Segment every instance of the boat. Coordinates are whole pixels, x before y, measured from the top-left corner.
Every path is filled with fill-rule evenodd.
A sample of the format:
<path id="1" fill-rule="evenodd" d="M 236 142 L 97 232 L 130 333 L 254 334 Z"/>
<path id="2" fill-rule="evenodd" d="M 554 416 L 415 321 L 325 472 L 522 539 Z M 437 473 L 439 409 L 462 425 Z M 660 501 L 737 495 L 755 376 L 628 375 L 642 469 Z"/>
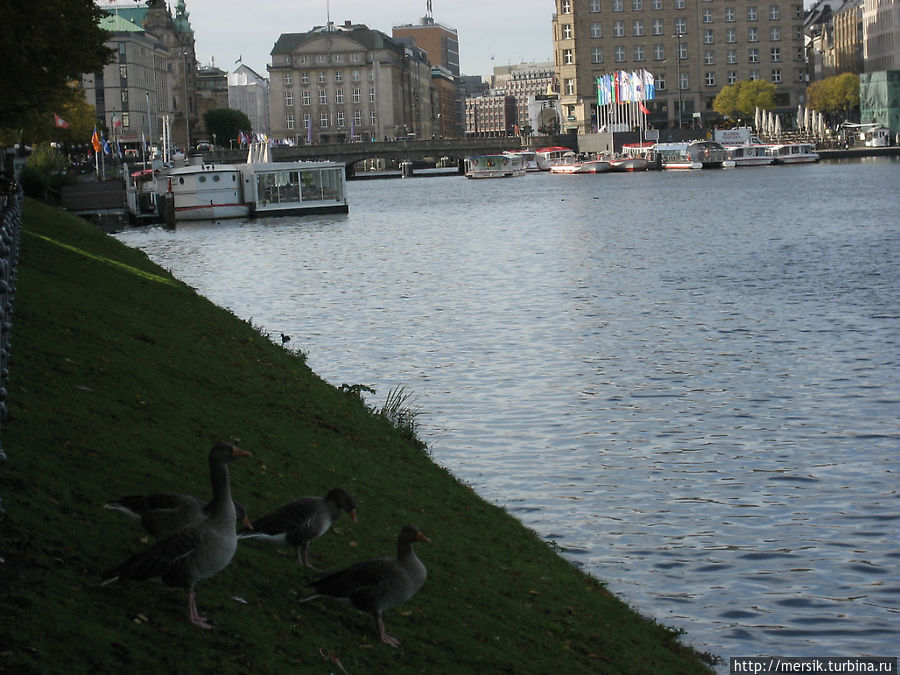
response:
<path id="1" fill-rule="evenodd" d="M 466 178 L 497 178 L 522 176 L 526 173 L 524 156 L 515 154 L 493 154 L 469 157 L 466 161 Z"/>
<path id="2" fill-rule="evenodd" d="M 743 145 L 725 145 L 725 159 L 723 166 L 727 168 L 749 166 L 772 165 L 774 158 L 768 152 L 769 146 L 765 144 L 747 144 Z"/>
<path id="3" fill-rule="evenodd" d="M 609 160 L 610 170 L 618 172 L 630 172 L 647 170 L 650 162 L 647 156 L 653 151 L 655 143 L 651 142 L 643 142 L 645 143 L 624 144 L 622 148 L 622 154 Z"/>
<path id="4" fill-rule="evenodd" d="M 574 152 L 571 148 L 560 146 L 546 146 L 535 151 L 535 156 L 538 167 L 542 171 L 549 171 L 551 165 L 556 162 L 562 159 L 565 154 Z"/>
<path id="5" fill-rule="evenodd" d="M 657 143 L 653 149 L 659 154 L 663 169 L 672 170 L 692 170 L 722 167 L 725 157 L 725 147 L 715 141 L 701 140 L 680 143 Z"/>
<path id="6" fill-rule="evenodd" d="M 603 173 L 610 170 L 610 162 L 606 159 L 594 156 L 592 157 L 580 158 L 572 152 L 568 152 L 558 161 L 550 165 L 548 172 L 558 174 L 590 174 Z"/>
<path id="7" fill-rule="evenodd" d="M 819 156 L 815 149 L 814 143 L 796 143 L 772 144 L 768 146 L 768 153 L 773 159 L 773 164 L 784 164 L 807 163 L 818 162 Z"/>
<path id="8" fill-rule="evenodd" d="M 522 156 L 524 159 L 526 172 L 534 172 L 541 171 L 537 163 L 536 152 L 532 150 L 522 150 L 520 151 L 506 151 L 502 154 L 509 155 L 515 155 Z"/>
<path id="9" fill-rule="evenodd" d="M 270 162 L 268 155 L 268 147 L 260 144 L 250 144 L 247 163 L 239 165 L 205 163 L 171 170 L 166 178 L 166 192 L 171 195 L 172 208 L 166 219 L 172 221 L 213 220 L 254 216 L 276 216 L 338 212 L 346 213 L 348 209 L 345 185 L 345 169 L 343 163 L 326 161 Z"/>

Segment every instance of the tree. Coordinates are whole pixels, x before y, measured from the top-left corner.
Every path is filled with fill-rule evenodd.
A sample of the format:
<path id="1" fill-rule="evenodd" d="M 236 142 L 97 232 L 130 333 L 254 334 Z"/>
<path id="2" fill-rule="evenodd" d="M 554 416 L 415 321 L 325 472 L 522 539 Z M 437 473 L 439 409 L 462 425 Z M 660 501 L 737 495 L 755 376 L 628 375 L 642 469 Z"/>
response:
<path id="1" fill-rule="evenodd" d="M 853 110 L 859 107 L 859 77 L 852 73 L 845 73 L 840 75 L 813 82 L 807 89 L 807 100 L 809 108 L 827 114 L 833 119 L 842 111 L 846 119 L 849 119 Z"/>
<path id="2" fill-rule="evenodd" d="M 240 111 L 228 108 L 210 109 L 204 113 L 204 123 L 207 131 L 216 142 L 221 145 L 227 145 L 230 139 L 237 139 L 240 131 L 251 132 L 251 123 L 246 114 Z"/>
<path id="3" fill-rule="evenodd" d="M 80 78 L 81 74 L 98 70 L 112 58 L 114 52 L 104 44 L 109 34 L 100 29 L 98 22 L 105 12 L 91 0 L 42 0 L 38 2 L 3 2 L 3 17 L 0 21 L 0 87 L 0 125 L 6 128 L 20 129 L 26 121 L 40 115 L 52 115 L 68 96 L 67 82 Z"/>
<path id="4" fill-rule="evenodd" d="M 721 115 L 729 117 L 752 117 L 755 113 L 757 107 L 763 110 L 770 110 L 775 107 L 775 95 L 776 87 L 772 83 L 756 79 L 758 80 L 743 80 L 723 88 L 717 96 L 713 104 L 713 109 Z"/>

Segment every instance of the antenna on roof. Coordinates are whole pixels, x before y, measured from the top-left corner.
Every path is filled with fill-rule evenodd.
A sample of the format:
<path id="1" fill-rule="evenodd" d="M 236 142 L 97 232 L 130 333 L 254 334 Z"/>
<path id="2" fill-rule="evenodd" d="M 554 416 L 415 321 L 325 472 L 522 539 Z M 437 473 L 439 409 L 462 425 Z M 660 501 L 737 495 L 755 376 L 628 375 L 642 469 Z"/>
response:
<path id="1" fill-rule="evenodd" d="M 426 0 L 426 16 L 431 17 L 432 15 L 432 0 Z"/>

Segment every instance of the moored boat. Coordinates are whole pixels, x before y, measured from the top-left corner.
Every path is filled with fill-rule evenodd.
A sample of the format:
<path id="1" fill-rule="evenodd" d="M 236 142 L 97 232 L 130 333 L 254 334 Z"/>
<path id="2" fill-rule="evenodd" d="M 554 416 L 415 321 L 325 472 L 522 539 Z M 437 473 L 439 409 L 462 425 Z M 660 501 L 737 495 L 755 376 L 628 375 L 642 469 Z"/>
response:
<path id="1" fill-rule="evenodd" d="M 579 157 L 570 151 L 559 161 L 550 165 L 549 169 L 550 173 L 564 174 L 589 174 L 604 173 L 610 170 L 610 161 L 604 158 L 595 156 L 585 157 Z"/>
<path id="2" fill-rule="evenodd" d="M 622 148 L 622 154 L 609 160 L 610 167 L 610 171 L 625 172 L 640 171 L 647 170 L 649 166 L 649 161 L 648 156 L 652 151 L 655 144 L 651 141 L 642 143 L 624 144 Z"/>
<path id="3" fill-rule="evenodd" d="M 549 171 L 551 165 L 561 160 L 566 153 L 571 153 L 574 151 L 570 148 L 561 146 L 546 146 L 535 151 L 535 159 L 540 170 L 545 171 Z"/>
<path id="4" fill-rule="evenodd" d="M 244 193 L 251 215 L 258 216 L 297 215 L 323 213 L 348 213 L 345 183 L 345 169 L 342 163 L 327 161 L 298 161 L 294 162 L 267 162 L 247 164 L 241 167 Z"/>
<path id="5" fill-rule="evenodd" d="M 773 158 L 768 152 L 768 146 L 764 144 L 748 144 L 742 145 L 725 146 L 725 161 L 723 165 L 727 168 L 736 167 L 769 165 L 773 163 Z"/>
<path id="6" fill-rule="evenodd" d="M 768 153 L 773 159 L 774 164 L 810 163 L 819 161 L 819 155 L 815 150 L 815 146 L 810 143 L 787 143 L 783 144 L 772 144 L 768 146 Z"/>
<path id="7" fill-rule="evenodd" d="M 167 192 L 173 196 L 174 216 L 175 221 L 220 219 L 246 217 L 250 212 L 250 206 L 243 198 L 241 172 L 237 165 L 200 164 L 171 170 L 167 177 Z"/>
<path id="8" fill-rule="evenodd" d="M 493 155 L 482 155 L 470 157 L 466 160 L 466 178 L 496 178 L 521 176 L 525 174 L 525 159 L 521 155 L 513 154 L 495 154 Z"/>
<path id="9" fill-rule="evenodd" d="M 698 140 L 681 143 L 670 143 L 656 144 L 654 150 L 659 153 L 663 169 L 670 170 L 690 170 L 722 167 L 725 157 L 725 149 L 720 143 L 706 140 Z"/>
<path id="10" fill-rule="evenodd" d="M 522 150 L 520 151 L 506 151 L 502 154 L 509 155 L 516 155 L 521 156 L 524 160 L 526 172 L 534 172 L 541 171 L 537 163 L 536 152 L 532 150 Z"/>

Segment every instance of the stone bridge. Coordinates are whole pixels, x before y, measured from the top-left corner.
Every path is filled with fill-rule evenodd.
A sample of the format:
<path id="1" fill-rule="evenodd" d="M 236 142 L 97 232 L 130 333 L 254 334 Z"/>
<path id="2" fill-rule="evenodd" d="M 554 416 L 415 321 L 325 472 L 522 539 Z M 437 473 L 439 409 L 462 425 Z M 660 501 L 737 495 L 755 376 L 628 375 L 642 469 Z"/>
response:
<path id="1" fill-rule="evenodd" d="M 446 156 L 456 162 L 474 155 L 499 153 L 508 150 L 518 150 L 524 146 L 521 137 L 499 137 L 493 138 L 418 140 L 401 140 L 382 142 L 358 142 L 314 145 L 280 146 L 270 148 L 270 158 L 274 161 L 327 160 L 344 163 L 348 168 L 348 173 L 353 174 L 353 164 L 368 159 L 383 159 L 397 162 L 407 160 L 414 162 L 431 161 L 435 162 Z M 248 150 L 212 150 L 204 153 L 204 161 L 215 163 L 241 163 L 246 161 Z"/>

